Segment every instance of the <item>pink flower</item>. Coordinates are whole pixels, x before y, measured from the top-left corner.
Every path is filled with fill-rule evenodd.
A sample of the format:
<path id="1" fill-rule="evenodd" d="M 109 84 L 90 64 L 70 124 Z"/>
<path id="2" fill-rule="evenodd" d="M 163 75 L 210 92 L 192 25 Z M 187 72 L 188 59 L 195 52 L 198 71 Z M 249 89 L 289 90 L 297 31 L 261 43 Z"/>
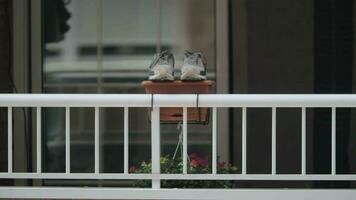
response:
<path id="1" fill-rule="evenodd" d="M 208 167 L 209 161 L 204 159 L 200 160 L 199 161 L 199 165 L 205 168 L 206 167 Z"/>
<path id="2" fill-rule="evenodd" d="M 129 169 L 129 173 L 135 173 L 137 171 L 137 167 L 135 166 L 131 166 Z"/>

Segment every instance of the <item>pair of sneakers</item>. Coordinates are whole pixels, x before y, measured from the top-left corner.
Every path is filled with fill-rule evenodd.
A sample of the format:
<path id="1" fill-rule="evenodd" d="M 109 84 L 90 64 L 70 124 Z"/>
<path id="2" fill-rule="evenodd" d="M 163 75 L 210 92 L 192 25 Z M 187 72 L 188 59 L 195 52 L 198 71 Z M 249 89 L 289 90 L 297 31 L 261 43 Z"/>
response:
<path id="1" fill-rule="evenodd" d="M 206 59 L 204 55 L 200 52 L 192 52 L 185 50 L 183 64 L 181 68 L 181 73 L 180 80 L 185 81 L 197 81 L 206 80 Z M 173 54 L 166 50 L 162 51 L 162 52 L 155 54 L 154 59 L 149 67 L 149 80 L 154 81 L 174 81 L 174 66 L 175 62 Z"/>

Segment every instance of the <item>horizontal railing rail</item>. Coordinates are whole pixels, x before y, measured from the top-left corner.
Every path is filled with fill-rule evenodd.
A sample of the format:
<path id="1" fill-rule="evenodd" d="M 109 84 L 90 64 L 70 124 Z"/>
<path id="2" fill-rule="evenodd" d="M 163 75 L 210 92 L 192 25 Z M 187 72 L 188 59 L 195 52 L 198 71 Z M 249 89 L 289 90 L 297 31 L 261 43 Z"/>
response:
<path id="1" fill-rule="evenodd" d="M 153 105 L 152 102 L 152 95 L 148 94 L 0 94 L 0 107 L 7 107 L 11 106 L 16 107 L 64 107 L 68 106 L 73 107 L 93 107 L 97 106 L 104 107 L 149 107 L 153 106 L 162 107 L 197 107 L 197 95 L 193 94 L 157 94 L 153 95 Z M 199 107 L 356 107 L 356 95 L 350 94 L 287 94 L 283 95 L 277 94 L 199 94 Z"/>
<path id="2" fill-rule="evenodd" d="M 107 179 L 138 180 L 144 179 L 152 181 L 152 189 L 161 189 L 160 180 L 284 180 L 289 181 L 293 180 L 304 181 L 318 180 L 329 181 L 356 181 L 356 175 L 336 174 L 336 108 L 349 108 L 356 107 L 356 95 L 349 94 L 341 95 L 316 94 L 280 95 L 248 94 L 244 95 L 234 94 L 157 94 L 153 95 L 149 94 L 0 94 L 0 107 L 8 107 L 8 171 L 0 173 L 0 179 L 94 179 L 103 180 Z M 331 174 L 308 174 L 306 170 L 306 108 L 331 108 L 331 149 L 330 153 L 331 159 Z M 218 155 L 217 148 L 218 133 L 217 126 L 217 112 L 218 108 L 241 108 L 242 112 L 242 165 L 240 174 L 217 174 L 217 159 Z M 100 118 L 99 112 L 101 107 L 124 107 L 124 168 L 123 173 L 101 173 L 99 148 L 100 136 L 99 122 Z M 189 174 L 187 169 L 188 159 L 188 146 L 187 113 L 189 107 L 211 107 L 212 137 L 211 157 L 212 165 L 212 170 L 210 174 Z M 301 162 L 299 174 L 278 174 L 276 164 L 277 160 L 276 153 L 277 139 L 276 141 L 277 108 L 299 108 L 301 113 Z M 271 172 L 267 174 L 251 174 L 247 172 L 247 108 L 263 108 L 271 108 L 271 120 L 272 133 L 270 141 L 265 141 L 271 143 Z M 72 107 L 94 107 L 94 142 L 94 173 L 71 173 L 70 152 L 70 113 Z M 42 132 L 41 127 L 42 121 L 41 110 L 46 107 L 65 107 L 65 171 L 61 173 L 48 173 L 42 171 Z M 13 130 L 12 123 L 14 107 L 36 107 L 36 167 L 35 172 L 13 172 Z M 160 111 L 161 107 L 183 107 L 182 129 L 183 135 L 182 143 L 183 169 L 180 174 L 162 174 L 160 168 Z M 152 172 L 148 174 L 135 174 L 129 173 L 129 109 L 135 107 L 144 107 L 151 108 L 151 152 Z"/>

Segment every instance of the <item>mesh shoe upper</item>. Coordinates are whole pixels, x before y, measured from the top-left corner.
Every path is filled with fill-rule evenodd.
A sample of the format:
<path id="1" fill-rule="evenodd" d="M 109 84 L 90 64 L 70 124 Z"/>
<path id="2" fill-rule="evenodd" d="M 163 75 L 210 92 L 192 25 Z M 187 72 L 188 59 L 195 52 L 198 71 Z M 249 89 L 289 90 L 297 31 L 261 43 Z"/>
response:
<path id="1" fill-rule="evenodd" d="M 186 50 L 184 54 L 184 58 L 183 65 L 181 69 L 181 80 L 185 81 L 202 80 L 206 80 L 206 59 L 204 55 L 200 52 L 191 52 Z"/>
<path id="2" fill-rule="evenodd" d="M 154 58 L 152 62 L 149 67 L 149 80 L 156 81 L 173 81 L 174 79 L 174 58 L 172 54 L 166 50 L 159 53 L 155 54 Z"/>

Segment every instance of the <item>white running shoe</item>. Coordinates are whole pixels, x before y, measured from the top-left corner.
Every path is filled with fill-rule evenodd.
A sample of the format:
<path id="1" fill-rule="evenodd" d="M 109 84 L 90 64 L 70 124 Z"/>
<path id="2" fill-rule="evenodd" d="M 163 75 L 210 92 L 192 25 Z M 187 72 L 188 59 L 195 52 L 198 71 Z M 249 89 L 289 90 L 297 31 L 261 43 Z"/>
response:
<path id="1" fill-rule="evenodd" d="M 206 80 L 206 59 L 204 55 L 200 52 L 191 52 L 186 50 L 184 54 L 184 58 L 183 63 L 181 70 L 181 77 L 180 77 L 182 81 L 195 81 Z"/>
<path id="2" fill-rule="evenodd" d="M 149 80 L 154 81 L 173 81 L 174 79 L 174 58 L 172 54 L 166 50 L 162 51 L 162 52 L 155 54 L 154 59 L 150 65 L 149 68 Z"/>

